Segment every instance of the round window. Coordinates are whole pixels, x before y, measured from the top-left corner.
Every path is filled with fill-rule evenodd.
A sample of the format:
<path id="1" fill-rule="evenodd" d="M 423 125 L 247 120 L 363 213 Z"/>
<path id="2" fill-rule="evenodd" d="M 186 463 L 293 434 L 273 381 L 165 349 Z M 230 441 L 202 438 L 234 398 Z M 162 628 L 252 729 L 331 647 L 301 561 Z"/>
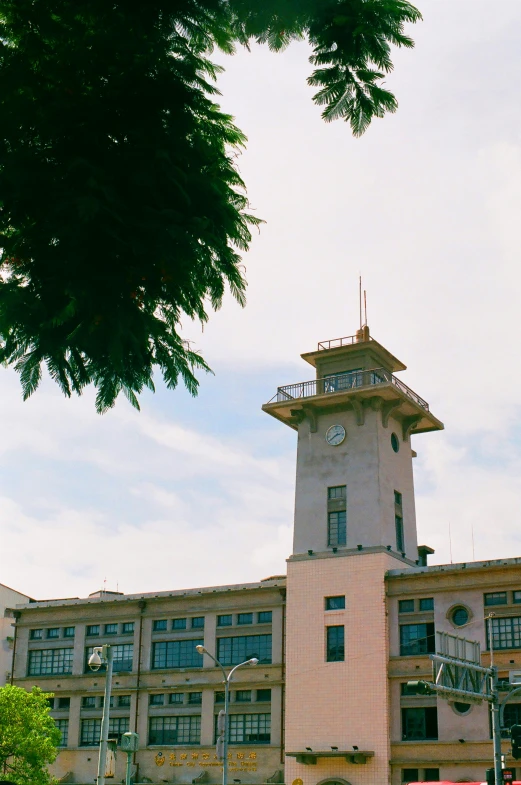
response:
<path id="1" fill-rule="evenodd" d="M 391 435 L 391 445 L 394 452 L 397 453 L 399 450 L 399 440 L 395 432 L 394 434 L 394 431 Z"/>
<path id="2" fill-rule="evenodd" d="M 469 614 L 468 610 L 464 607 L 461 606 L 454 609 L 451 614 L 451 620 L 454 625 L 459 627 L 463 626 L 468 623 L 469 619 Z"/>
<path id="3" fill-rule="evenodd" d="M 460 714 L 465 714 L 470 711 L 471 707 L 471 704 L 467 703 L 459 702 L 454 702 L 453 707 L 456 712 Z"/>

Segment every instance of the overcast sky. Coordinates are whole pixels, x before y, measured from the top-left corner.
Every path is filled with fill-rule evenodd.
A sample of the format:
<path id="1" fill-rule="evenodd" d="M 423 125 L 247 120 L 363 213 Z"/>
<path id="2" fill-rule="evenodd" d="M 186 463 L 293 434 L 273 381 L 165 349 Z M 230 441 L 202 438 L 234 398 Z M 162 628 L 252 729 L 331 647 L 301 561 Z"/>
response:
<path id="1" fill-rule="evenodd" d="M 509 0 L 419 0 L 424 22 L 411 29 L 417 48 L 394 53 L 395 71 L 386 82 L 399 98 L 399 112 L 374 122 L 364 137 L 355 141 L 344 123 L 325 124 L 311 98 L 307 44 L 294 44 L 281 56 L 260 47 L 223 60 L 227 72 L 219 79 L 223 105 L 250 139 L 239 164 L 256 214 L 267 220 L 245 260 L 249 285 L 246 310 L 229 300 L 202 333 L 199 325 L 185 324 L 185 336 L 195 342 L 216 373 L 202 378 L 199 398 L 191 399 L 183 390 L 144 395 L 141 415 L 123 400 L 106 416 L 95 415 L 93 393 L 69 401 L 48 381 L 28 403 L 22 403 L 17 374 L 0 369 L 1 400 L 0 475 L 0 581 L 35 598 L 85 596 L 103 585 L 129 593 L 258 580 L 285 571 L 285 560 L 291 551 L 296 433 L 259 411 L 279 385 L 311 378 L 311 369 L 298 355 L 316 348 L 317 341 L 355 333 L 358 320 L 358 276 L 361 271 L 368 294 L 368 319 L 372 334 L 409 367 L 400 377 L 428 402 L 446 431 L 413 437 L 419 541 L 437 549 L 432 563 L 450 562 L 449 524 L 453 561 L 521 556 L 521 462 L 519 324 L 521 306 L 519 260 L 521 189 L 521 2 Z"/>

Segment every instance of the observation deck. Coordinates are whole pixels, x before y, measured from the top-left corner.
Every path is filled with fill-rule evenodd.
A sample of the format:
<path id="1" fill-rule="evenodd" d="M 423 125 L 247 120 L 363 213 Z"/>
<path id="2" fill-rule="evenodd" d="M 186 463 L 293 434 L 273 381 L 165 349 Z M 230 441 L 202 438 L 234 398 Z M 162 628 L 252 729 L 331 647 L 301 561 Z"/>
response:
<path id="1" fill-rule="evenodd" d="M 276 393 L 261 409 L 296 430 L 301 421 L 307 417 L 316 420 L 316 416 L 328 410 L 340 410 L 348 404 L 355 410 L 359 425 L 364 423 L 364 408 L 381 409 L 384 425 L 391 413 L 402 422 L 405 440 L 411 431 L 419 433 L 443 429 L 443 424 L 430 411 L 429 404 L 396 376 L 393 371 L 407 368 L 374 339 L 369 338 L 369 329 L 365 328 L 354 336 L 319 342 L 317 351 L 303 354 L 302 358 L 317 368 L 317 379 L 277 387 Z M 359 366 L 351 370 L 337 370 L 342 365 Z"/>

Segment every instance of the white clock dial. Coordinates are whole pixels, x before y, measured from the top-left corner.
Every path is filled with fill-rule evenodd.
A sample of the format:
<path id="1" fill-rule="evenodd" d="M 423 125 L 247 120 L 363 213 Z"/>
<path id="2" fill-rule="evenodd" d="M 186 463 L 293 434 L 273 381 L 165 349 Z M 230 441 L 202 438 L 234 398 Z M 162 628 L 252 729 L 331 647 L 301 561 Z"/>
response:
<path id="1" fill-rule="evenodd" d="M 333 425 L 327 429 L 325 438 L 327 443 L 332 446 L 338 446 L 343 442 L 346 437 L 346 433 L 345 428 L 341 425 Z"/>

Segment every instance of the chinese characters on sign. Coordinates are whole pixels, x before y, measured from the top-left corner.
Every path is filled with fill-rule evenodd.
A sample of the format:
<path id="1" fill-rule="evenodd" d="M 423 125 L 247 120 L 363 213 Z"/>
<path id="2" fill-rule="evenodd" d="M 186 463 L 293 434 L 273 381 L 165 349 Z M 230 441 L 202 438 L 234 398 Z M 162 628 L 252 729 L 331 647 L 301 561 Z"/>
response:
<path id="1" fill-rule="evenodd" d="M 167 759 L 162 752 L 155 755 L 155 762 L 157 766 L 163 766 L 167 760 L 171 767 L 181 767 L 185 766 L 193 768 L 197 766 L 206 767 L 222 767 L 222 762 L 220 762 L 216 753 L 204 752 L 177 752 L 168 754 Z M 257 752 L 236 752 L 228 752 L 228 765 L 230 771 L 257 772 Z"/>

